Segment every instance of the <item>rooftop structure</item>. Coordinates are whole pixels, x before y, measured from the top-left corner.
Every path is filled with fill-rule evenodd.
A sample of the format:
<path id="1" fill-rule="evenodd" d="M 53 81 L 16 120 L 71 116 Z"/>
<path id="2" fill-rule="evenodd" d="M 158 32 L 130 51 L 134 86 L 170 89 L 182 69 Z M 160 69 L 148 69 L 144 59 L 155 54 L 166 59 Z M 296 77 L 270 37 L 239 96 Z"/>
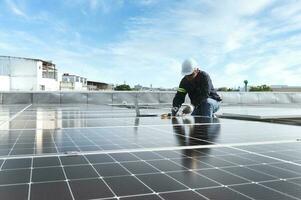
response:
<path id="1" fill-rule="evenodd" d="M 62 81 L 60 83 L 60 90 L 65 91 L 70 91 L 74 90 L 76 91 L 87 90 L 87 78 L 76 75 L 71 74 L 67 73 L 64 73 L 62 76 Z"/>
<path id="2" fill-rule="evenodd" d="M 109 90 L 113 90 L 113 86 L 112 84 L 102 83 L 104 82 L 90 81 L 91 80 L 87 81 L 87 87 L 89 91 L 96 91 Z"/>
<path id="3" fill-rule="evenodd" d="M 58 90 L 57 70 L 55 65 L 50 61 L 46 61 L 38 59 L 26 58 L 6 56 L 0 56 L 0 90 L 3 91 L 54 91 Z"/>

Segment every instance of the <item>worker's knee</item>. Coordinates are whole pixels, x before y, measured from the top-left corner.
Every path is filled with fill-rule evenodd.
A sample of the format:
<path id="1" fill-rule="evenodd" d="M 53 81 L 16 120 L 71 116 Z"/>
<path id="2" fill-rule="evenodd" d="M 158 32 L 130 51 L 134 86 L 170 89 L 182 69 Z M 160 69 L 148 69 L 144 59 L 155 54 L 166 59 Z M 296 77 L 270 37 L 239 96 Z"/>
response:
<path id="1" fill-rule="evenodd" d="M 219 108 L 219 104 L 216 100 L 209 98 L 207 98 L 200 102 L 200 104 L 196 107 L 192 113 L 192 115 L 197 115 L 209 117 L 213 117 L 213 113 L 215 113 Z"/>
<path id="2" fill-rule="evenodd" d="M 213 108 L 213 105 L 209 98 L 206 99 L 202 101 L 201 100 L 200 106 L 205 109 L 208 108 L 206 109 Z"/>
<path id="3" fill-rule="evenodd" d="M 207 98 L 205 101 L 204 105 L 210 108 L 211 110 L 212 108 L 213 113 L 217 112 L 219 110 L 220 104 L 219 102 L 211 98 Z"/>

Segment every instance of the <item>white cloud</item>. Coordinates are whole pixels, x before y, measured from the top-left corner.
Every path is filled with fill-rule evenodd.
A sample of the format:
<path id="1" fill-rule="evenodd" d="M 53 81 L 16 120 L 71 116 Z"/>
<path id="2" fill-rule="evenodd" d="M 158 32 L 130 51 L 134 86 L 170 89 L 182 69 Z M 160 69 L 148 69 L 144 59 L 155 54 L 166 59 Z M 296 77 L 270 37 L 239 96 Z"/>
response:
<path id="1" fill-rule="evenodd" d="M 135 2 L 136 3 L 140 5 L 147 6 L 148 6 L 159 3 L 160 0 L 134 0 Z"/>
<path id="2" fill-rule="evenodd" d="M 261 11 L 270 1 L 258 2 L 253 7 L 251 3 L 241 4 L 242 9 L 238 8 L 234 1 L 225 1 L 226 7 L 235 6 L 221 12 L 221 8 L 225 8 L 224 3 L 215 4 L 205 1 L 188 1 L 170 5 L 170 9 L 164 9 L 160 12 L 149 18 L 138 18 L 132 19 L 126 39 L 118 43 L 112 44 L 110 48 L 114 61 L 114 65 L 130 66 L 137 69 L 139 75 L 151 68 L 148 72 L 153 74 L 152 80 L 156 83 L 160 76 L 156 76 L 151 70 L 156 71 L 160 71 L 166 76 L 165 79 L 170 81 L 165 84 L 177 85 L 181 77 L 180 70 L 170 66 L 175 59 L 179 64 L 186 57 L 196 57 L 199 61 L 204 70 L 208 70 L 214 73 L 217 69 L 216 67 L 228 52 L 241 48 L 248 41 L 256 40 L 255 31 L 257 24 L 253 21 L 244 21 L 239 18 L 240 15 L 248 15 Z M 206 11 L 206 7 L 213 13 L 217 12 L 218 16 L 214 17 Z M 229 15 L 234 8 L 241 12 Z M 238 73 L 236 77 L 242 77 Z M 143 69 L 139 73 L 139 68 Z M 204 11 L 200 10 L 204 7 Z M 226 81 L 222 84 L 227 84 Z M 140 81 L 138 77 L 136 80 Z"/>
<path id="3" fill-rule="evenodd" d="M 231 76 L 231 75 L 240 74 L 242 72 L 246 71 L 249 67 L 243 64 L 233 63 L 229 63 L 231 64 L 227 64 L 225 67 L 225 71 L 226 75 Z"/>
<path id="4" fill-rule="evenodd" d="M 251 0 L 253 1 L 248 0 L 244 0 L 236 1 L 231 0 L 227 2 L 231 2 L 231 6 L 230 10 L 242 15 L 249 15 L 251 16 L 263 10 L 274 1 L 272 0 Z"/>
<path id="5" fill-rule="evenodd" d="M 27 18 L 28 17 L 22 9 L 16 4 L 14 0 L 5 0 L 6 3 L 9 9 L 16 15 Z"/>
<path id="6" fill-rule="evenodd" d="M 93 11 L 100 11 L 105 14 L 109 13 L 113 10 L 116 10 L 123 6 L 124 0 L 88 0 L 90 9 Z"/>
<path id="7" fill-rule="evenodd" d="M 249 43 L 254 42 L 256 39 L 256 32 L 255 32 L 257 24 L 253 21 L 249 22 L 240 22 L 236 25 L 236 29 L 235 30 L 230 32 L 225 43 L 225 52 L 227 53 L 245 46 Z M 244 24 L 244 26 L 240 26 L 243 24 Z"/>
<path id="8" fill-rule="evenodd" d="M 276 19 L 282 20 L 291 19 L 296 15 L 300 14 L 301 10 L 301 1 L 291 0 L 287 0 L 280 5 L 276 7 L 271 10 L 271 15 Z"/>
<path id="9" fill-rule="evenodd" d="M 281 84 L 294 85 L 301 85 L 301 78 L 300 80 L 301 72 L 301 49 L 297 50 L 298 51 L 285 49 L 285 50 L 277 52 L 273 56 L 269 57 L 266 57 L 264 61 L 261 62 L 261 67 L 256 70 L 257 76 L 259 81 L 264 81 L 269 84 L 273 84 L 275 85 L 281 83 Z"/>

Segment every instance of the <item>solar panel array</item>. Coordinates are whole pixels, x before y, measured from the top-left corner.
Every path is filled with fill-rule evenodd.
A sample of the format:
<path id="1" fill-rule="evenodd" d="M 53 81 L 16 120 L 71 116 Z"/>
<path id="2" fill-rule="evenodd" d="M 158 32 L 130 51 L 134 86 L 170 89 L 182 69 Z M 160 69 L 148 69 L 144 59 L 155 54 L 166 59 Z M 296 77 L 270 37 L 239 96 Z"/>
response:
<path id="1" fill-rule="evenodd" d="M 225 119 L 212 119 L 188 116 L 171 119 L 162 119 L 158 117 L 135 117 L 135 111 L 130 109 L 110 106 L 59 105 L 20 105 L 8 106 L 2 105 L 0 111 L 0 199 L 30 199 L 34 200 L 49 199 L 126 199 L 130 200 L 165 199 L 243 199 L 301 199 L 301 159 L 300 126 L 284 125 L 259 122 L 253 122 Z M 166 113 L 166 109 L 152 109 L 144 112 L 156 113 Z"/>

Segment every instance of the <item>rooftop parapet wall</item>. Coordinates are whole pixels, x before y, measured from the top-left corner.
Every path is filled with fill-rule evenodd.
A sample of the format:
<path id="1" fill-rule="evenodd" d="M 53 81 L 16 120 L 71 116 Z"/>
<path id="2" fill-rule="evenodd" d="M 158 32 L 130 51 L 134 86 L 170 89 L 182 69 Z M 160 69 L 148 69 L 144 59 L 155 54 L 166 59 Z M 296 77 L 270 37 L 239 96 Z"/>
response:
<path id="1" fill-rule="evenodd" d="M 122 92 L 118 91 L 104 92 L 67 92 L 0 92 L 0 104 L 134 104 L 137 98 L 139 103 L 154 104 L 171 103 L 176 92 Z M 301 104 L 301 93 L 285 92 L 220 92 L 224 104 L 263 104 Z M 189 103 L 189 99 L 186 97 L 186 103 Z"/>
<path id="2" fill-rule="evenodd" d="M 301 92 L 223 92 L 219 93 L 222 97 L 223 103 L 232 104 L 300 104 L 301 102 Z"/>

